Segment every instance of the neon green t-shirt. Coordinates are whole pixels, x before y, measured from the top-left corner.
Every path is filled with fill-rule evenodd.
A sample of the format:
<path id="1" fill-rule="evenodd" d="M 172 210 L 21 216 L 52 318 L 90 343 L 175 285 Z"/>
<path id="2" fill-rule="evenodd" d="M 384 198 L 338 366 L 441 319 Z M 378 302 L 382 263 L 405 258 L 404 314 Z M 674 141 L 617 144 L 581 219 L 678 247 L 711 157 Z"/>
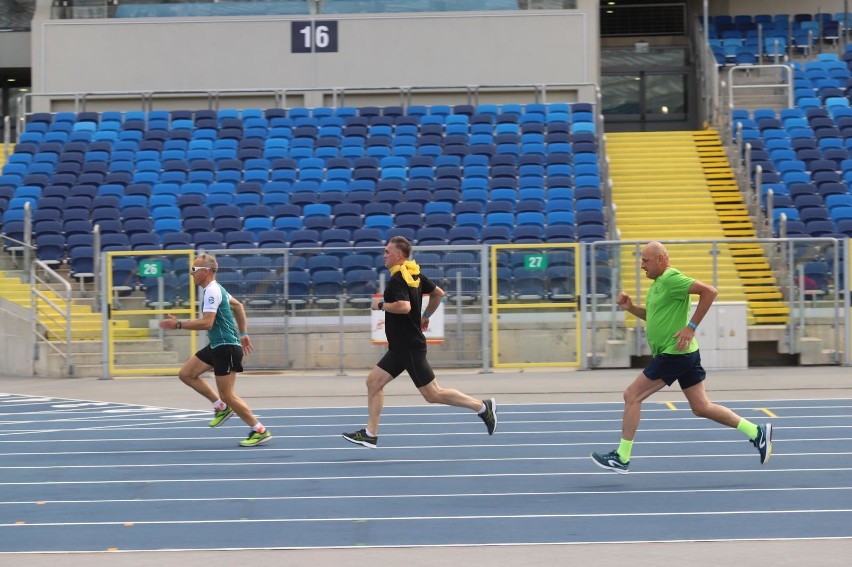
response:
<path id="1" fill-rule="evenodd" d="M 699 349 L 697 341 L 693 339 L 686 349 L 682 351 L 677 350 L 677 339 L 673 336 L 686 326 L 689 320 L 689 312 L 691 303 L 689 289 L 695 280 L 683 274 L 678 270 L 670 267 L 665 270 L 663 274 L 654 280 L 649 289 L 646 304 L 646 327 L 647 337 L 653 356 L 663 353 L 670 354 L 684 354 L 693 352 Z"/>

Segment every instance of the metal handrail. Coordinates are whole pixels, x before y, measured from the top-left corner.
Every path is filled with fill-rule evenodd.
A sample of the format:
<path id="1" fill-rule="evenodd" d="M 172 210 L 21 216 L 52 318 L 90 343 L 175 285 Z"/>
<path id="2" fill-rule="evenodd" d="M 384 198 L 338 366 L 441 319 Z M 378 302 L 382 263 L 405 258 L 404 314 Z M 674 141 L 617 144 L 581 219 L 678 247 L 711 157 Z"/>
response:
<path id="1" fill-rule="evenodd" d="M 40 260 L 35 260 L 30 267 L 32 326 L 33 335 L 44 344 L 64 358 L 67 375 L 73 375 L 72 352 L 72 319 L 71 315 L 72 303 L 72 288 L 69 282 L 46 264 Z M 56 345 L 47 335 L 46 325 L 41 324 L 38 308 L 38 300 L 42 301 L 52 310 L 42 315 L 50 320 L 64 323 L 65 333 L 64 350 Z M 60 284 L 63 293 L 55 292 L 64 298 L 64 307 L 56 303 L 46 294 L 39 289 L 39 285 L 53 290 L 52 284 Z M 39 277 L 39 270 L 43 272 L 50 279 Z M 43 333 L 41 328 L 45 328 Z"/>
<path id="2" fill-rule="evenodd" d="M 776 88 L 781 87 L 785 87 L 787 91 L 787 108 L 794 108 L 793 70 L 791 66 L 786 64 L 771 64 L 767 65 L 739 66 L 732 66 L 728 71 L 728 96 L 729 104 L 734 105 L 734 93 L 736 89 Z M 760 84 L 734 85 L 734 72 L 748 72 L 758 70 L 772 69 L 773 67 L 786 72 L 783 75 L 786 80 L 781 84 Z"/>
<path id="3" fill-rule="evenodd" d="M 713 280 L 712 285 L 717 286 L 718 268 L 718 246 L 737 244 L 785 245 L 787 249 L 787 266 L 794 266 L 793 244 L 802 240 L 793 238 L 786 238 L 786 216 L 782 213 L 779 219 L 779 238 L 737 238 L 715 239 L 661 240 L 662 244 L 709 244 L 712 248 Z M 834 358 L 839 359 L 841 346 L 840 325 L 843 324 L 848 339 L 850 319 L 850 294 L 843 292 L 836 286 L 833 296 L 832 310 L 839 315 L 834 318 L 833 329 L 836 350 Z M 792 315 L 797 309 L 793 270 L 791 269 L 786 282 L 779 281 L 779 288 L 787 287 L 791 291 L 787 295 L 786 301 L 791 313 L 787 328 L 789 348 L 791 352 L 795 352 L 796 321 Z M 588 291 L 590 309 L 589 326 L 589 352 L 596 353 L 595 336 L 597 308 L 598 302 L 595 296 L 596 288 L 596 277 L 592 271 Z M 808 242 L 812 244 L 827 243 L 834 247 L 833 273 L 839 273 L 839 256 L 847 257 L 846 247 L 849 239 L 842 241 L 835 238 L 825 237 L 809 237 Z M 609 246 L 634 246 L 638 258 L 640 247 L 648 241 L 630 240 L 594 241 L 587 246 L 592 258 L 596 257 L 596 249 Z M 638 304 L 641 300 L 641 270 L 636 269 L 636 295 L 633 301 Z M 852 353 L 847 349 L 843 349 L 843 361 L 835 360 L 846 365 L 852 364 Z M 640 349 L 640 338 L 637 332 L 637 349 Z M 843 270 L 844 279 L 850 277 Z M 613 295 L 618 291 L 613 287 Z M 583 280 L 582 285 L 587 285 Z"/>
<path id="4" fill-rule="evenodd" d="M 479 104 L 480 94 L 491 89 L 532 92 L 534 102 L 540 103 L 547 101 L 548 90 L 571 88 L 594 88 L 596 93 L 596 105 L 600 107 L 600 91 L 598 85 L 591 83 L 528 83 L 521 84 L 442 85 L 418 86 L 315 87 L 294 88 L 264 87 L 238 89 L 230 88 L 198 90 L 107 91 L 76 92 L 24 93 L 19 98 L 17 119 L 19 124 L 18 137 L 23 132 L 26 119 L 32 112 L 33 100 L 44 99 L 74 100 L 74 112 L 85 112 L 89 102 L 97 99 L 121 97 L 139 101 L 138 109 L 149 112 L 153 109 L 154 99 L 164 97 L 207 97 L 207 109 L 218 110 L 222 95 L 256 95 L 273 94 L 276 108 L 286 108 L 287 93 L 331 93 L 331 107 L 344 106 L 347 93 L 373 93 L 392 92 L 398 94 L 401 106 L 410 106 L 412 95 L 419 91 L 424 93 L 435 92 L 457 91 L 464 94 L 468 104 Z"/>

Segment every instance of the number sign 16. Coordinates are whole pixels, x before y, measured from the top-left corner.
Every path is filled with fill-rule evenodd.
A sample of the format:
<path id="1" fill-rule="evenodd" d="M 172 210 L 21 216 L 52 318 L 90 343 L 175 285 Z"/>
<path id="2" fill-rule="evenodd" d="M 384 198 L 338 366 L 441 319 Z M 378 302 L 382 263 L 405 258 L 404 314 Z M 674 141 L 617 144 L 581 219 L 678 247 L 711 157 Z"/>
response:
<path id="1" fill-rule="evenodd" d="M 291 51 L 294 53 L 304 53 L 321 52 L 326 53 L 338 51 L 337 21 L 314 21 L 310 22 L 300 21 L 293 21 L 291 28 Z"/>

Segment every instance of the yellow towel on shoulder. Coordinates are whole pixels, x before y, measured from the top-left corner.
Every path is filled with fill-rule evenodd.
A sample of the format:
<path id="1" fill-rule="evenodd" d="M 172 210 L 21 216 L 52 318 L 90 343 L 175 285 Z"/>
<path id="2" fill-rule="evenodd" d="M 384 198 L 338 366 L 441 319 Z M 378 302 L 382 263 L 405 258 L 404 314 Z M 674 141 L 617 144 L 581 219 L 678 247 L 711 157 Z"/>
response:
<path id="1" fill-rule="evenodd" d="M 420 276 L 420 266 L 413 260 L 409 260 L 400 265 L 393 266 L 389 269 L 392 276 L 399 272 L 401 272 L 403 278 L 409 287 L 416 288 L 419 284 L 419 280 L 415 280 L 413 276 Z"/>

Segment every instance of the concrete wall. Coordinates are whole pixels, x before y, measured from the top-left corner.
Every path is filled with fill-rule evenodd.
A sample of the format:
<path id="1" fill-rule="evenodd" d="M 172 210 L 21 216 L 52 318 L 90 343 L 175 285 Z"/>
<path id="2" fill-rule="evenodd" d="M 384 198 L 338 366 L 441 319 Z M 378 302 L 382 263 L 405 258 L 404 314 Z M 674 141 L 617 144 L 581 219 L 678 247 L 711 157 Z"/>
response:
<path id="1" fill-rule="evenodd" d="M 95 20 L 50 20 L 47 0 L 40 0 L 33 24 L 32 43 L 33 92 L 68 92 L 333 87 L 372 87 L 533 84 L 561 83 L 593 84 L 599 81 L 599 26 L 596 0 L 580 0 L 580 10 L 341 15 L 316 19 L 338 21 L 338 53 L 291 53 L 291 22 L 311 19 L 303 17 L 166 18 Z"/>
<path id="2" fill-rule="evenodd" d="M 31 67 L 30 32 L 6 32 L 0 34 L 0 69 L 27 68 Z"/>
<path id="3" fill-rule="evenodd" d="M 22 329 L 32 329 L 31 311 L 8 301 L 0 298 L 0 374 L 15 376 L 33 376 L 33 353 L 32 334 L 28 332 L 22 332 Z"/>

